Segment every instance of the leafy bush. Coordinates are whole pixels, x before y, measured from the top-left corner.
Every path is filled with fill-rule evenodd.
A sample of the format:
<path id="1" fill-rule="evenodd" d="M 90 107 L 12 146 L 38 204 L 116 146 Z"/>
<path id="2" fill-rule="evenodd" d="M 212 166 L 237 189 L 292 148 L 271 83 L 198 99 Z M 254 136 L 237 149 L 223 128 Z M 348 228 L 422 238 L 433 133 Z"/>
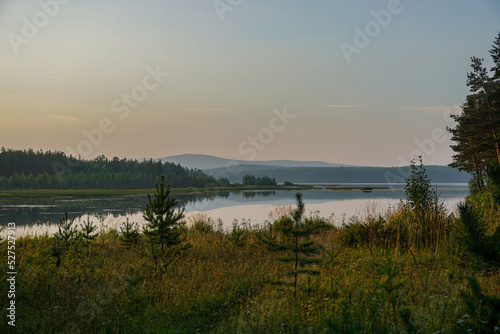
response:
<path id="1" fill-rule="evenodd" d="M 410 168 L 411 172 L 410 177 L 406 180 L 405 193 L 407 204 L 413 211 L 422 212 L 433 205 L 437 196 L 435 192 L 431 187 L 431 182 L 426 173 L 425 167 L 423 166 L 422 157 L 419 156 L 420 165 L 416 165 L 414 160 L 411 161 Z"/>

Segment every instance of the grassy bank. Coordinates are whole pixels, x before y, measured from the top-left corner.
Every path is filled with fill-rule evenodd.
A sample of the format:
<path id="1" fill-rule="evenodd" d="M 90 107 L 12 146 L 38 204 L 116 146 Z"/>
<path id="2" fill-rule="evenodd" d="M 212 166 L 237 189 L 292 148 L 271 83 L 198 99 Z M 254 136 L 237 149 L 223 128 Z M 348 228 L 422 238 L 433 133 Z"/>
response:
<path id="1" fill-rule="evenodd" d="M 104 231 L 90 243 L 78 238 L 63 248 L 57 238 L 44 236 L 23 238 L 16 241 L 16 333 L 311 333 L 466 333 L 468 329 L 478 329 L 487 318 L 491 307 L 483 300 L 500 296 L 499 272 L 472 259 L 447 231 L 437 235 L 435 240 L 424 245 L 413 241 L 404 242 L 407 231 L 394 232 L 398 237 L 386 232 L 389 227 L 405 219 L 405 224 L 411 225 L 411 220 L 400 212 L 384 217 L 353 220 L 343 227 L 336 228 L 320 217 L 309 218 L 321 222 L 322 229 L 311 240 L 322 246 L 321 256 L 323 260 L 317 267 L 319 275 L 300 277 L 297 296 L 288 287 L 269 283 L 284 278 L 289 266 L 277 260 L 283 254 L 269 252 L 257 236 L 269 231 L 265 228 L 257 229 L 247 225 L 240 227 L 243 237 L 217 231 L 216 222 L 204 216 L 197 217 L 190 228 L 182 227 L 182 233 L 190 247 L 174 257 L 172 262 L 156 258 L 147 239 L 140 234 L 137 244 L 128 248 L 120 241 L 121 233 L 114 230 Z M 0 244 L 1 280 L 6 282 L 7 242 Z M 1 298 L 2 317 L 1 332 L 12 331 L 6 320 L 7 298 Z M 454 217 L 440 217 L 439 223 L 455 225 Z M 471 278 L 479 284 L 481 292 L 474 291 Z M 2 295 L 8 295 L 3 285 Z"/>

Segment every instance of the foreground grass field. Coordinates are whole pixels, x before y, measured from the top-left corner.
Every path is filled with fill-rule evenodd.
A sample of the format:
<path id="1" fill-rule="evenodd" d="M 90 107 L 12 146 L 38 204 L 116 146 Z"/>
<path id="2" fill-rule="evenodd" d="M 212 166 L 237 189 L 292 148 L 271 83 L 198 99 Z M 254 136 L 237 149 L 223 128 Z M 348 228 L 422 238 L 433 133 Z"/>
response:
<path id="1" fill-rule="evenodd" d="M 188 223 L 182 221 L 183 217 L 162 178 L 143 213 L 148 223 L 144 230 L 127 221 L 117 230 L 96 226 L 89 222 L 76 227 L 67 215 L 62 218 L 56 235 L 29 236 L 0 243 L 0 278 L 4 283 L 0 303 L 2 320 L 1 333 L 346 333 L 494 333 L 500 331 L 500 217 L 494 191 L 471 196 L 458 207 L 458 217 L 448 213 L 432 189 L 422 164 L 413 167 L 405 189 L 407 201 L 382 214 L 367 214 L 363 217 L 352 217 L 339 226 L 315 213 L 305 217 L 301 193 L 296 193 L 297 205 L 275 208 L 269 215 L 269 223 L 259 226 L 235 222 L 231 232 L 224 232 L 221 222 L 202 214 L 191 216 Z M 8 235 L 15 236 L 15 229 L 10 229 Z"/>
<path id="2" fill-rule="evenodd" d="M 214 221 L 200 215 L 190 228 L 182 227 L 182 233 L 190 247 L 159 259 L 142 234 L 135 245 L 120 241 L 121 233 L 111 230 L 100 234 L 95 240 L 88 242 L 81 238 L 63 247 L 55 237 L 42 236 L 22 238 L 16 242 L 16 333 L 403 333 L 449 333 L 484 332 L 485 322 L 491 320 L 492 307 L 486 299 L 500 297 L 500 277 L 497 270 L 474 260 L 445 233 L 440 237 L 442 242 L 424 246 L 396 246 L 369 238 L 375 231 L 376 221 L 352 221 L 348 227 L 336 228 L 325 225 L 311 240 L 322 246 L 322 263 L 317 266 L 319 276 L 301 275 L 296 297 L 287 286 L 270 284 L 273 280 L 284 280 L 289 266 L 279 261 L 280 253 L 269 252 L 259 240 L 260 233 L 267 233 L 267 229 L 241 225 L 239 235 L 218 232 Z M 7 241 L 0 244 L 1 280 L 6 283 Z M 13 332 L 6 319 L 7 297 L 1 299 L 2 316 L 1 333 Z M 357 225 L 367 227 L 370 232 L 354 232 Z M 385 224 L 396 218 L 385 217 Z M 1 295 L 7 296 L 4 284 Z"/>

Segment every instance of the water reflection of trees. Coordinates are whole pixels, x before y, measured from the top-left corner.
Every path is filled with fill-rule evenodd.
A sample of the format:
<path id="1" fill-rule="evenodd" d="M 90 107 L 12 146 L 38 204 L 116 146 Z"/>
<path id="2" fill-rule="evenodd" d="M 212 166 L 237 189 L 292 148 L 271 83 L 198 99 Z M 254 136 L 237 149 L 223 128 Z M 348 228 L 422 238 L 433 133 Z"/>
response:
<path id="1" fill-rule="evenodd" d="M 206 201 L 213 201 L 218 198 L 222 198 L 225 199 L 229 198 L 231 192 L 227 191 L 223 191 L 223 192 L 212 193 L 206 194 L 197 194 L 179 195 L 175 196 L 177 199 L 177 203 L 178 201 L 177 207 L 180 207 L 188 205 L 193 205 L 197 203 L 197 202 Z"/>
<path id="2" fill-rule="evenodd" d="M 264 197 L 266 198 L 270 196 L 275 196 L 276 192 L 274 191 L 244 191 L 243 193 L 242 191 L 242 196 L 247 199 L 258 197 Z"/>
<path id="3" fill-rule="evenodd" d="M 147 202 L 147 197 L 143 196 L 129 196 L 121 198 L 116 197 L 83 199 L 74 198 L 70 199 L 58 199 L 50 198 L 42 199 L 4 200 L 0 200 L 0 224 L 5 224 L 8 222 L 15 222 L 19 225 L 24 225 L 34 223 L 57 223 L 64 215 L 67 211 L 69 219 L 76 219 L 85 215 L 89 215 L 101 220 L 110 214 L 117 217 L 121 215 L 132 214 L 142 211 Z"/>
<path id="4" fill-rule="evenodd" d="M 38 198 L 17 200 L 0 200 L 0 225 L 4 225 L 10 222 L 15 222 L 19 225 L 27 225 L 33 223 L 58 223 L 67 211 L 69 219 L 77 219 L 85 215 L 93 216 L 100 222 L 110 215 L 116 218 L 123 216 L 141 213 L 144 209 L 148 200 L 146 196 L 127 196 L 125 197 L 78 198 L 63 199 L 59 198 L 48 198 L 42 199 Z M 231 192 L 225 191 L 223 192 L 204 194 L 200 194 L 176 195 L 179 207 L 203 201 L 213 201 L 219 198 L 227 199 Z"/>

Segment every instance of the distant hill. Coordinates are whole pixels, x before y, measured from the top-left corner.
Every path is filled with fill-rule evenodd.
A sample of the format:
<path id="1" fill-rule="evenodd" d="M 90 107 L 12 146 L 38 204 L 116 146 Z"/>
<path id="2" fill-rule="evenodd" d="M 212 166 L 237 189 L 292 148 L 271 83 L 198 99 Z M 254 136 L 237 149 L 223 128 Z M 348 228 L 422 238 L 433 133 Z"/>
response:
<path id="1" fill-rule="evenodd" d="M 160 158 L 162 162 L 174 163 L 190 169 L 195 168 L 205 170 L 205 169 L 224 168 L 231 166 L 240 165 L 268 166 L 275 167 L 331 167 L 350 166 L 348 165 L 336 164 L 317 161 L 305 161 L 283 160 L 256 161 L 238 160 L 234 160 L 216 157 L 215 156 L 198 154 L 183 154 L 179 155 L 171 156 Z"/>
<path id="2" fill-rule="evenodd" d="M 207 174 L 218 178 L 225 177 L 229 178 L 230 182 L 242 182 L 242 177 L 246 174 L 251 174 L 257 177 L 267 176 L 276 179 L 280 184 L 286 180 L 296 183 L 404 183 L 409 174 L 409 167 L 288 167 L 288 168 L 269 166 L 240 165 L 230 168 L 222 168 L 210 169 L 203 171 Z M 427 174 L 433 183 L 465 183 L 469 181 L 470 175 L 464 172 L 460 172 L 456 169 L 445 166 L 425 166 Z"/>

